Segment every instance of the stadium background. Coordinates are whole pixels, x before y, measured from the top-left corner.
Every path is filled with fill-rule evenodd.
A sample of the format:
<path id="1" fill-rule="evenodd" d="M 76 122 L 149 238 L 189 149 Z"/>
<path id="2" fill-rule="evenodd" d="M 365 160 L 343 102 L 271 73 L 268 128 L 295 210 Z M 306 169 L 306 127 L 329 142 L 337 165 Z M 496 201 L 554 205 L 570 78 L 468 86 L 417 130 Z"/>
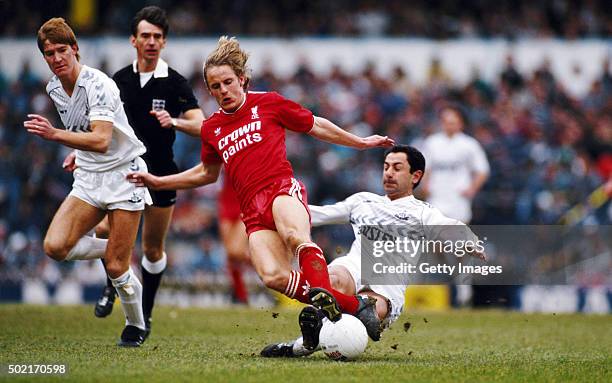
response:
<path id="1" fill-rule="evenodd" d="M 400 1 L 385 2 L 263 1 L 235 2 L 151 1 L 169 10 L 171 25 L 168 46 L 162 56 L 189 78 L 204 111 L 208 116 L 216 107 L 203 88 L 200 65 L 220 34 L 237 35 L 253 56 L 253 90 L 275 90 L 350 130 L 363 135 L 373 133 L 389 135 L 400 142 L 417 144 L 438 128 L 437 109 L 450 102 L 460 104 L 470 121 L 466 130 L 484 146 L 491 164 L 491 177 L 474 201 L 474 224 L 557 224 L 571 207 L 585 202 L 590 194 L 612 177 L 612 80 L 610 67 L 612 20 L 604 1 L 486 2 L 417 1 L 407 5 Z M 82 62 L 112 73 L 136 56 L 128 42 L 130 17 L 145 3 L 141 1 L 1 1 L 0 50 L 0 301 L 22 301 L 32 303 L 74 303 L 95 299 L 104 277 L 99 262 L 53 263 L 41 251 L 41 240 L 53 213 L 70 189 L 71 176 L 60 169 L 66 148 L 27 135 L 21 123 L 30 111 L 58 118 L 43 88 L 49 74 L 35 44 L 35 31 L 47 17 L 62 16 L 74 25 L 82 50 Z M 159 301 L 185 305 L 220 305 L 228 303 L 223 251 L 216 232 L 216 196 L 218 185 L 180 193 L 168 245 L 171 260 Z M 311 203 L 332 203 L 360 190 L 380 191 L 380 151 L 359 152 L 325 144 L 308 137 L 289 134 L 287 149 L 296 174 L 307 184 Z M 518 308 L 529 311 L 610 311 L 611 263 L 574 286 L 524 287 Z M 353 237 L 349 227 L 315 230 L 315 238 L 331 257 L 343 254 Z M 179 134 L 176 143 L 177 162 L 184 169 L 199 160 L 199 142 Z M 595 209 L 588 209 L 575 224 L 611 224 L 611 203 L 606 199 Z M 253 303 L 264 306 L 269 299 L 258 293 Z M 250 273 L 251 284 L 258 286 L 256 275 Z"/>

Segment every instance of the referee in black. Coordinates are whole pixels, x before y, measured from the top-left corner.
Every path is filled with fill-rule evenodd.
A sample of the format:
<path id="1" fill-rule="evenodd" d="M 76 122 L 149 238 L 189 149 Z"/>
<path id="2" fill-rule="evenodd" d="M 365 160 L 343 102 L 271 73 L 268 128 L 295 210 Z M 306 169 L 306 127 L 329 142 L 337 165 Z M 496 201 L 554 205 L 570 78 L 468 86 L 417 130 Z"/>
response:
<path id="1" fill-rule="evenodd" d="M 176 130 L 199 137 L 201 126 L 204 116 L 186 79 L 160 58 L 160 53 L 165 46 L 169 27 L 166 12 L 157 6 L 147 6 L 139 11 L 132 20 L 130 41 L 137 53 L 137 59 L 130 65 L 118 71 L 113 77 L 120 91 L 125 110 L 130 123 L 139 139 L 146 145 L 147 151 L 142 157 L 146 162 L 150 173 L 161 176 L 179 172 L 174 159 L 173 146 Z M 167 263 L 167 257 L 164 251 L 164 243 L 171 219 L 176 199 L 176 191 L 151 191 L 153 205 L 146 207 L 143 216 L 142 246 L 144 255 L 142 259 L 143 293 L 143 310 L 146 327 L 146 337 L 151 333 L 151 318 L 155 296 Z M 111 313 L 116 293 L 109 279 L 95 308 L 95 316 L 104 317 Z M 108 230 L 108 222 L 106 218 L 96 229 L 96 235 L 104 237 Z"/>

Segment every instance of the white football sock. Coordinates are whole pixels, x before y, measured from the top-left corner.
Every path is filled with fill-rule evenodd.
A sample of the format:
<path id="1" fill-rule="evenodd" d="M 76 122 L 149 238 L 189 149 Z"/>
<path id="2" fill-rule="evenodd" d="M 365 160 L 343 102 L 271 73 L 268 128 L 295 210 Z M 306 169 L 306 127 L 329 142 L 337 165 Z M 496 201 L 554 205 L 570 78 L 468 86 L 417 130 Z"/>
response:
<path id="1" fill-rule="evenodd" d="M 79 260 L 88 260 L 100 258 L 103 258 L 105 253 L 108 240 L 106 239 L 94 238 L 87 236 L 83 236 L 77 243 L 70 251 L 64 260 L 66 261 Z"/>
<path id="2" fill-rule="evenodd" d="M 151 274 L 158 274 L 164 271 L 167 265 L 167 256 L 165 252 L 163 252 L 162 257 L 161 259 L 155 262 L 151 262 L 145 257 L 147 256 L 143 256 L 141 262 L 142 266 L 145 270 Z"/>
<path id="3" fill-rule="evenodd" d="M 132 325 L 144 330 L 145 328 L 144 317 L 142 309 L 142 285 L 131 269 L 116 279 L 110 278 L 121 300 L 123 310 L 126 317 L 126 325 Z"/>
<path id="4" fill-rule="evenodd" d="M 295 356 L 306 356 L 311 354 L 315 352 L 316 351 L 320 350 L 320 346 L 319 345 L 314 349 L 316 350 L 310 350 L 306 349 L 303 345 L 303 337 L 298 337 L 293 343 L 293 352 Z"/>

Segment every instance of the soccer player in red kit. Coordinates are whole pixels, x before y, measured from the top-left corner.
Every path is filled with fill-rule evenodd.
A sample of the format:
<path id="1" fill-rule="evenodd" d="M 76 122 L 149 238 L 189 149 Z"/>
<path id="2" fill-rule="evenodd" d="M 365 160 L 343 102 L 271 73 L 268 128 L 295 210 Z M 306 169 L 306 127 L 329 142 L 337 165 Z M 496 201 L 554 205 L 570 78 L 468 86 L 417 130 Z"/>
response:
<path id="1" fill-rule="evenodd" d="M 248 304 L 248 291 L 243 278 L 243 267 L 250 263 L 248 252 L 248 238 L 245 230 L 245 226 L 241 219 L 240 203 L 237 195 L 233 188 L 229 179 L 226 175 L 223 180 L 223 185 L 218 197 L 219 232 L 226 254 L 227 269 L 232 285 L 232 302 L 243 304 Z"/>
<path id="2" fill-rule="evenodd" d="M 248 92 L 249 70 L 246 65 L 248 54 L 241 49 L 237 40 L 223 36 L 204 64 L 204 78 L 210 93 L 221 108 L 202 123 L 202 163 L 182 173 L 161 177 L 145 173 L 134 173 L 128 177 L 132 182 L 155 189 L 182 189 L 202 186 L 216 181 L 223 164 L 240 201 L 242 216 L 249 239 L 249 250 L 253 265 L 266 286 L 304 303 L 311 303 L 322 311 L 330 320 L 339 320 L 342 311 L 356 316 L 363 322 L 371 338 L 378 341 L 380 334 L 380 323 L 376 315 L 374 298 L 346 295 L 332 289 L 323 252 L 310 238 L 310 218 L 305 187 L 293 177 L 292 167 L 286 158 L 285 129 L 308 134 L 323 141 L 360 149 L 393 146 L 393 139 L 376 135 L 362 138 L 345 131 L 324 118 L 314 116 L 312 112 L 274 92 Z M 317 318 L 299 318 L 302 329 L 320 322 Z M 296 256 L 301 270 L 291 270 L 292 255 Z"/>

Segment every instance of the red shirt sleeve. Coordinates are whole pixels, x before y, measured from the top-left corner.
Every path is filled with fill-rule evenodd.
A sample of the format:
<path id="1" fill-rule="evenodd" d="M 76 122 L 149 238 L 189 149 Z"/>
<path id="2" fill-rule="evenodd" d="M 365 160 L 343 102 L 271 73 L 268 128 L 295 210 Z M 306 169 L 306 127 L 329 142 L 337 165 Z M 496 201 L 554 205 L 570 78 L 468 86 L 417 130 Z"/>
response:
<path id="1" fill-rule="evenodd" d="M 202 142 L 201 157 L 201 159 L 202 163 L 207 164 L 215 164 L 222 163 L 223 161 L 219 156 L 218 154 L 212 146 L 206 142 Z"/>
<path id="2" fill-rule="evenodd" d="M 207 133 L 206 120 L 202 123 L 201 132 L 201 140 L 202 144 L 201 151 L 201 159 L 202 163 L 207 164 L 216 164 L 224 162 L 213 146 L 207 141 L 206 137 Z"/>
<path id="3" fill-rule="evenodd" d="M 274 93 L 277 99 L 275 101 L 275 105 L 278 117 L 282 126 L 287 129 L 298 132 L 306 133 L 310 131 L 314 124 L 314 116 L 312 112 L 299 104 L 287 99 L 276 93 Z"/>

